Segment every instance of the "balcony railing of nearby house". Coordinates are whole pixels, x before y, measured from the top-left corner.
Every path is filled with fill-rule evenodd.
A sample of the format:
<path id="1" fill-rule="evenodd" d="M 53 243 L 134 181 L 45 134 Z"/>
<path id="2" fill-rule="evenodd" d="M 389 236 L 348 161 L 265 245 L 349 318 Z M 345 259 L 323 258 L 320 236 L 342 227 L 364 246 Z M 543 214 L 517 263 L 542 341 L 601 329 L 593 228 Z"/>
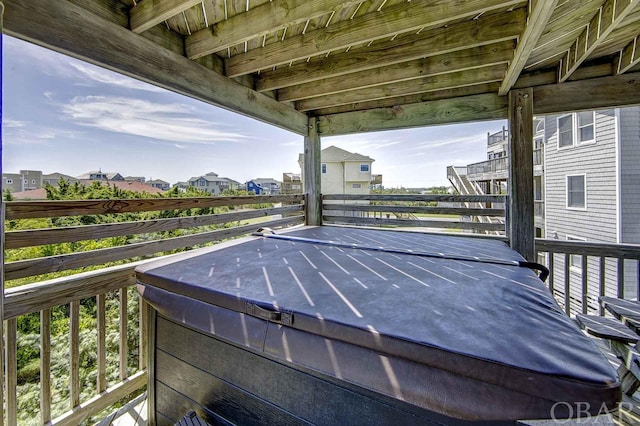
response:
<path id="1" fill-rule="evenodd" d="M 467 165 L 467 175 L 471 176 L 491 173 L 508 172 L 508 157 L 501 157 Z M 539 166 L 543 164 L 543 149 L 537 149 L 533 151 L 533 162 L 534 166 Z"/>
<path id="2" fill-rule="evenodd" d="M 117 222 L 95 225 L 56 227 L 5 232 L 5 248 L 9 251 L 38 246 L 50 247 L 62 243 L 70 244 L 91 240 L 107 240 L 117 243 L 119 237 L 134 235 L 138 240 L 117 246 L 14 261 L 5 264 L 5 276 L 10 287 L 13 279 L 33 282 L 6 289 L 4 307 L 6 363 L 4 406 L 0 403 L 0 419 L 5 417 L 8 425 L 18 425 L 20 414 L 40 412 L 40 418 L 28 418 L 41 424 L 77 425 L 108 408 L 118 401 L 140 392 L 146 384 L 144 331 L 147 321 L 134 288 L 135 280 L 134 268 L 149 257 L 235 237 L 255 231 L 257 226 L 276 228 L 303 223 L 303 195 L 278 196 L 70 201 L 40 201 L 8 202 L 4 204 L 6 222 L 47 218 L 54 220 L 74 216 L 89 218 L 95 215 L 124 215 L 143 212 L 164 212 L 160 219 Z M 19 355 L 30 351 L 35 364 L 29 379 L 19 378 Z M 20 324 L 39 324 L 39 334 L 24 336 Z M 60 273 L 69 275 L 36 282 L 46 274 Z M 283 203 L 283 207 L 274 207 L 272 203 Z M 222 207 L 228 212 L 219 213 Z"/>
<path id="3" fill-rule="evenodd" d="M 488 134 L 487 139 L 488 145 L 492 145 L 496 143 L 503 142 L 501 141 L 507 140 L 508 136 L 508 132 L 506 128 L 502 127 L 504 128 L 500 131 L 493 134 Z"/>

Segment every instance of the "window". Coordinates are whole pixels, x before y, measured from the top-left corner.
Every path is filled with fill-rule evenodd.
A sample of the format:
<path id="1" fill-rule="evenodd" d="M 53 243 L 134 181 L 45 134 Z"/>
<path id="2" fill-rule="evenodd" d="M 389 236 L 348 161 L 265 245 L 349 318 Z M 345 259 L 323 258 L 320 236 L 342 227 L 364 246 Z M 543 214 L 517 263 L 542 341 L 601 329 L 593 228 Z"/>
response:
<path id="1" fill-rule="evenodd" d="M 567 188 L 567 208 L 586 209 L 586 175 L 576 175 L 574 176 L 567 176 L 566 186 Z"/>
<path id="2" fill-rule="evenodd" d="M 578 134 L 579 138 L 578 142 L 581 143 L 590 142 L 594 140 L 594 112 L 591 111 L 587 112 L 581 112 L 577 114 Z"/>
<path id="3" fill-rule="evenodd" d="M 31 182 L 34 186 L 36 184 L 36 180 L 34 179 L 33 178 Z"/>
<path id="4" fill-rule="evenodd" d="M 360 164 L 360 172 L 369 172 L 369 165 L 367 164 Z"/>
<path id="5" fill-rule="evenodd" d="M 7 179 L 6 182 L 8 184 L 13 184 L 13 180 L 11 179 Z"/>
<path id="6" fill-rule="evenodd" d="M 327 172 L 327 168 L 326 164 L 322 163 L 324 164 L 321 164 L 321 172 L 322 174 L 326 174 Z"/>
<path id="7" fill-rule="evenodd" d="M 361 184 L 352 184 L 352 188 L 355 189 L 359 189 L 361 188 Z"/>
<path id="8" fill-rule="evenodd" d="M 563 148 L 572 147 L 576 145 L 587 143 L 591 143 L 595 141 L 595 130 L 594 121 L 595 113 L 592 111 L 586 111 L 562 116 L 557 119 L 558 127 L 558 148 Z"/>
<path id="9" fill-rule="evenodd" d="M 558 118 L 558 147 L 561 148 L 571 146 L 573 145 L 573 124 L 572 115 L 567 115 Z"/>
<path id="10" fill-rule="evenodd" d="M 571 271 L 577 273 L 582 273 L 582 255 L 570 254 L 569 262 Z M 586 241 L 584 238 L 576 237 L 568 235 L 566 237 L 567 241 Z"/>

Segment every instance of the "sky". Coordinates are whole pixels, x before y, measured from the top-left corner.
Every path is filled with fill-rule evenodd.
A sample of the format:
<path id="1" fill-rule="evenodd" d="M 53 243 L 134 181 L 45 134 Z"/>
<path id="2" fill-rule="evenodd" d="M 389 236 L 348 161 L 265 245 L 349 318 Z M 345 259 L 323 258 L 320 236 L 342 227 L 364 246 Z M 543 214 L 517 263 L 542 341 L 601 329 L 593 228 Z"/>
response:
<path id="1" fill-rule="evenodd" d="M 73 176 L 100 169 L 104 172 L 118 172 L 124 176 L 143 176 L 147 179 L 161 179 L 174 183 L 210 172 L 242 182 L 261 177 L 281 180 L 283 172 L 299 173 L 298 154 L 303 152 L 303 137 L 261 122 L 136 80 L 8 36 L 3 36 L 3 151 L 2 158 L 3 172 L 16 173 L 20 170 L 40 170 L 46 173 L 58 172 Z M 464 165 L 486 159 L 486 135 L 500 130 L 507 121 L 486 121 L 474 123 L 322 138 L 322 149 L 332 145 L 373 158 L 372 173 L 383 175 L 383 185 L 388 188 L 450 185 L 445 177 L 447 165 Z"/>

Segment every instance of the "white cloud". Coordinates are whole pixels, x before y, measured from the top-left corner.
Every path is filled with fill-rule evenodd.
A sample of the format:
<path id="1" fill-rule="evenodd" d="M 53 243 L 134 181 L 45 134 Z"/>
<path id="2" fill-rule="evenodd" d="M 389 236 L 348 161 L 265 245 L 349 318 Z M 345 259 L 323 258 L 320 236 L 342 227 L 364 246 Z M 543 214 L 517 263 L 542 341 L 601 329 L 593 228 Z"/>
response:
<path id="1" fill-rule="evenodd" d="M 38 144 L 47 143 L 62 138 L 74 138 L 78 136 L 80 132 L 76 132 L 53 127 L 41 126 L 35 123 L 12 120 L 5 120 L 3 124 L 4 130 L 3 139 L 6 144 Z"/>
<path id="2" fill-rule="evenodd" d="M 251 138 L 238 132 L 232 132 L 220 130 L 221 124 L 194 117 L 194 109 L 183 104 L 171 104 L 157 103 L 141 99 L 101 96 L 87 96 L 74 98 L 62 108 L 65 115 L 77 124 L 106 131 L 146 137 L 166 141 L 186 143 L 241 142 Z"/>
<path id="3" fill-rule="evenodd" d="M 67 63 L 77 71 L 81 73 L 85 77 L 97 82 L 121 87 L 123 88 L 155 92 L 163 92 L 164 89 L 124 76 L 115 73 L 98 67 L 80 62 L 80 61 L 71 60 Z"/>
<path id="4" fill-rule="evenodd" d="M 25 127 L 28 123 L 24 121 L 21 121 L 10 119 L 5 118 L 2 123 L 3 127 L 6 128 L 20 128 Z"/>

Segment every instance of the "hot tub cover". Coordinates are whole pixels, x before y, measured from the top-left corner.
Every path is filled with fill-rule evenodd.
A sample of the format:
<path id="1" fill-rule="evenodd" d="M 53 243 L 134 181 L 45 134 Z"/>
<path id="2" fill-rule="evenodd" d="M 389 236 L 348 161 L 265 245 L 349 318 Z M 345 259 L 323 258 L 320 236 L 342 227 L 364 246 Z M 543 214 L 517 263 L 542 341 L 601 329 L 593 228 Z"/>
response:
<path id="1" fill-rule="evenodd" d="M 260 237 L 250 237 L 153 262 L 137 267 L 138 290 L 159 312 L 185 324 L 284 361 L 309 368 L 435 412 L 462 419 L 499 420 L 530 419 L 568 416 L 577 413 L 575 403 L 595 414 L 614 407 L 620 396 L 620 386 L 616 373 L 595 346 L 561 310 L 542 281 L 529 269 L 515 266 L 446 259 L 450 256 L 466 256 L 504 260 L 523 260 L 520 255 L 498 240 L 393 231 L 321 226 L 300 228 L 282 234 L 297 237 L 434 253 L 433 257 Z"/>

